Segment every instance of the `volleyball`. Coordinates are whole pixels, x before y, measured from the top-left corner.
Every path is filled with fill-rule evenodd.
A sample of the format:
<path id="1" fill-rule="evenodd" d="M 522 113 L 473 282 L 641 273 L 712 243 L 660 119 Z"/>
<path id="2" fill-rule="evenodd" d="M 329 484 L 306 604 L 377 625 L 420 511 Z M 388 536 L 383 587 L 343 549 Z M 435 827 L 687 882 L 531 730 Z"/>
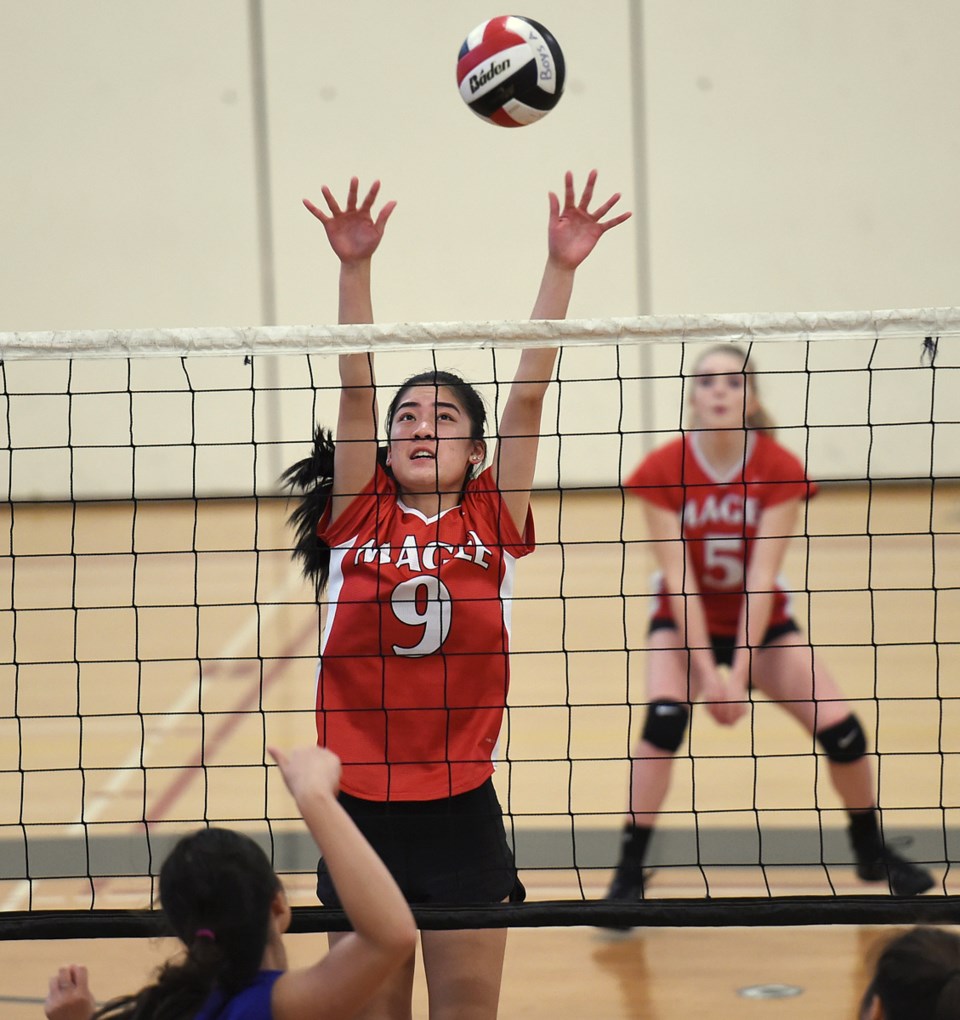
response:
<path id="1" fill-rule="evenodd" d="M 485 120 L 503 127 L 521 127 L 539 120 L 555 107 L 562 95 L 565 76 L 564 57 L 556 39 L 544 26 L 529 18 L 517 16 L 498 16 L 483 22 L 468 34 L 459 52 L 457 67 L 457 79 L 461 97 L 473 112 Z"/>

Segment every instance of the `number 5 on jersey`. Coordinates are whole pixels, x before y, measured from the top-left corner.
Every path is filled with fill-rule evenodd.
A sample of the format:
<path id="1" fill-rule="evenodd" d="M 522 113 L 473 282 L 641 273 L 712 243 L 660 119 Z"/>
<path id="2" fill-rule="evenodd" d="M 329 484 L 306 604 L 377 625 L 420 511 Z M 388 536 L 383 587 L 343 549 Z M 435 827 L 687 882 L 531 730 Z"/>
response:
<path id="1" fill-rule="evenodd" d="M 705 536 L 704 546 L 705 568 L 709 574 L 711 586 L 717 588 L 726 588 L 741 587 L 744 576 L 743 538 L 715 536 Z"/>

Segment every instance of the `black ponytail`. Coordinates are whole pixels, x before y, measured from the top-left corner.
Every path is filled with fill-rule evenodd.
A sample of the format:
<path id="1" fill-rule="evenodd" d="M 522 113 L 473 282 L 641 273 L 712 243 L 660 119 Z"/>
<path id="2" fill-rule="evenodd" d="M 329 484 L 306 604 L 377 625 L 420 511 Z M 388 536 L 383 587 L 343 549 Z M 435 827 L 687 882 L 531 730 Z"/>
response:
<path id="1" fill-rule="evenodd" d="M 94 1014 L 94 1020 L 183 1020 L 194 1015 L 216 989 L 226 1000 L 254 981 L 260 969 L 269 938 L 271 904 L 281 885 L 263 850 L 251 839 L 232 830 L 211 827 L 181 839 L 163 864 L 160 874 L 160 896 L 163 910 L 173 930 L 185 947 L 185 953 L 161 967 L 155 982 L 134 995 L 109 1002 Z"/>
<path id="2" fill-rule="evenodd" d="M 313 449 L 310 456 L 293 464 L 281 475 L 281 481 L 293 495 L 299 495 L 299 502 L 287 519 L 293 527 L 297 538 L 291 556 L 300 560 L 304 576 L 312 580 L 318 597 L 326 585 L 329 576 L 330 548 L 317 536 L 317 527 L 331 497 L 333 484 L 335 443 L 329 430 L 317 426 L 314 434 Z"/>

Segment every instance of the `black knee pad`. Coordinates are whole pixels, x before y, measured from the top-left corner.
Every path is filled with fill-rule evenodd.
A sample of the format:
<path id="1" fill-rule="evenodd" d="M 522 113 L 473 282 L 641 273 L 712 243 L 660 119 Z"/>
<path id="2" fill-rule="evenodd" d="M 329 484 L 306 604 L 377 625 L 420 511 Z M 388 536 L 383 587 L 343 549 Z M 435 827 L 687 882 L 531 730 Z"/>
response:
<path id="1" fill-rule="evenodd" d="M 834 762 L 844 764 L 855 762 L 864 756 L 867 750 L 866 737 L 858 718 L 852 713 L 839 723 L 818 732 L 816 736 L 828 758 Z"/>
<path id="2" fill-rule="evenodd" d="M 687 727 L 690 711 L 688 705 L 669 699 L 660 699 L 651 702 L 648 708 L 642 738 L 656 748 L 673 753 L 677 751 L 683 740 Z"/>

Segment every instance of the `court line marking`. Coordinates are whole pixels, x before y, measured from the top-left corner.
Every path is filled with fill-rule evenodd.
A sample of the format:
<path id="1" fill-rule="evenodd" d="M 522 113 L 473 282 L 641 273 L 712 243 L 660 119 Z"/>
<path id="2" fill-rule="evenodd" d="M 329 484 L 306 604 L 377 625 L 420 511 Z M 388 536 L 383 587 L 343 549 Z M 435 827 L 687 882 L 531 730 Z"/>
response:
<path id="1" fill-rule="evenodd" d="M 197 690 L 189 686 L 172 707 L 160 717 L 160 725 L 146 739 L 143 745 L 133 750 L 121 766 L 116 767 L 110 780 L 103 789 L 91 797 L 89 811 L 85 800 L 83 805 L 84 821 L 89 824 L 99 821 L 111 799 L 128 780 L 130 772 L 140 771 L 141 758 L 145 758 L 148 745 L 154 745 L 174 728 L 177 720 L 197 699 Z M 239 714 L 261 691 L 259 676 L 190 764 L 182 766 L 188 772 L 174 781 L 175 794 L 168 797 L 169 787 L 150 811 L 146 812 L 152 821 L 162 821 L 164 815 L 179 799 L 202 767 L 206 749 L 212 755 L 238 723 Z M 233 659 L 238 657 L 242 649 L 255 639 L 262 625 L 285 607 L 282 600 L 303 583 L 299 574 L 292 573 L 284 586 L 273 595 L 274 601 L 259 605 L 260 611 L 254 614 L 248 624 L 226 643 L 217 659 Z M 289 651 L 301 643 L 305 635 L 319 626 L 313 621 L 281 650 L 281 665 L 264 674 L 262 685 L 264 691 L 287 667 Z M 25 898 L 28 903 L 32 880 L 24 879 L 14 887 L 0 905 L 0 912 L 28 908 L 18 906 Z M 79 821 L 68 826 L 65 831 L 68 836 L 85 834 L 86 826 Z M 106 883 L 109 879 L 101 880 L 100 888 Z"/>

